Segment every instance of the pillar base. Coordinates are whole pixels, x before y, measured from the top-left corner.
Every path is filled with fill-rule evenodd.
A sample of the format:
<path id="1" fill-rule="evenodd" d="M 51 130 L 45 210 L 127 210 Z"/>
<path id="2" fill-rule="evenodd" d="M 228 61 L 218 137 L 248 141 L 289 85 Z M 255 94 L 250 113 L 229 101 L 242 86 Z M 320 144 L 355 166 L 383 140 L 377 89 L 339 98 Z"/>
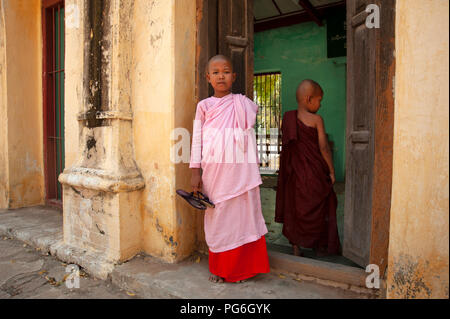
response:
<path id="1" fill-rule="evenodd" d="M 59 180 L 63 186 L 63 221 L 64 244 L 77 250 L 91 253 L 95 256 L 100 256 L 108 264 L 126 260 L 131 258 L 141 250 L 142 236 L 142 220 L 140 211 L 141 195 L 141 190 L 144 186 L 143 178 L 139 173 L 120 176 L 109 174 L 97 169 L 79 168 L 71 168 L 60 175 Z"/>
<path id="2" fill-rule="evenodd" d="M 75 264 L 80 266 L 86 270 L 86 272 L 96 278 L 103 280 L 107 280 L 109 275 L 113 270 L 117 262 L 112 260 L 107 259 L 104 255 L 104 252 L 90 249 L 91 250 L 82 249 L 76 246 L 70 245 L 61 241 L 50 248 L 51 255 L 56 256 L 60 260 L 68 264 Z"/>

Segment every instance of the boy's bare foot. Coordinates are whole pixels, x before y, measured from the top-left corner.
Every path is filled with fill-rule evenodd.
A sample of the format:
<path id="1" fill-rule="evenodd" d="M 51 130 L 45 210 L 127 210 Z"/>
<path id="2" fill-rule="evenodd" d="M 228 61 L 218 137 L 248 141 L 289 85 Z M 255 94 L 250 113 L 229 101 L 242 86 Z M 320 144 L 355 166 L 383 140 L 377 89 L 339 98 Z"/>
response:
<path id="1" fill-rule="evenodd" d="M 211 274 L 209 278 L 209 281 L 217 283 L 222 283 L 224 282 L 223 278 L 220 277 L 213 274 Z"/>
<path id="2" fill-rule="evenodd" d="M 246 279 L 242 280 L 236 281 L 236 283 L 242 283 L 246 282 Z"/>
<path id="3" fill-rule="evenodd" d="M 296 245 L 293 245 L 293 252 L 295 256 L 299 256 L 304 257 L 304 255 L 300 248 Z"/>

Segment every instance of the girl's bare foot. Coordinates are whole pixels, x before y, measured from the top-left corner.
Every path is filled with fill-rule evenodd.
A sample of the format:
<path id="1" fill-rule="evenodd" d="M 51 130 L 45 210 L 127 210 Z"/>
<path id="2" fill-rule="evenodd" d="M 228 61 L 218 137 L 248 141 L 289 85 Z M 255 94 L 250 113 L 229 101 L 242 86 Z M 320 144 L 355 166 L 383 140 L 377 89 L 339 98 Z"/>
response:
<path id="1" fill-rule="evenodd" d="M 209 281 L 217 283 L 222 283 L 224 282 L 223 278 L 220 277 L 213 274 L 211 274 L 209 278 Z"/>

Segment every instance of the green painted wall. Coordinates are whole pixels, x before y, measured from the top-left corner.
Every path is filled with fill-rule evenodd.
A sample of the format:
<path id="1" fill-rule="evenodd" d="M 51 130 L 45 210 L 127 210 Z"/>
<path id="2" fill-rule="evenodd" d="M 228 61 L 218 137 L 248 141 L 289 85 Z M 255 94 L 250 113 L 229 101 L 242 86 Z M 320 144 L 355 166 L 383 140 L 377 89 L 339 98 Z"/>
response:
<path id="1" fill-rule="evenodd" d="M 310 78 L 318 82 L 322 87 L 325 93 L 321 108 L 318 113 L 323 117 L 326 130 L 330 140 L 334 142 L 334 163 L 337 181 L 344 181 L 345 171 L 345 139 L 346 117 L 346 57 L 327 58 L 327 37 L 326 26 L 318 27 L 314 22 L 309 22 L 255 33 L 254 42 L 255 73 L 274 71 L 280 71 L 282 78 L 282 112 L 297 109 L 295 94 L 296 88 L 303 79 Z"/>

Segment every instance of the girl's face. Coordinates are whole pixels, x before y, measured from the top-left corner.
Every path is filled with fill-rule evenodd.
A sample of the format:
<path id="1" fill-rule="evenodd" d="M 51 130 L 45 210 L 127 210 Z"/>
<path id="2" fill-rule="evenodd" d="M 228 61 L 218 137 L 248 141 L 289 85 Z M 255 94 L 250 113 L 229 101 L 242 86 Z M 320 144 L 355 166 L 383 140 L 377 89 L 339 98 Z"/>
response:
<path id="1" fill-rule="evenodd" d="M 236 74 L 233 72 L 231 64 L 228 61 L 219 59 L 220 60 L 211 61 L 208 72 L 206 76 L 208 81 L 213 87 L 215 92 L 214 96 L 219 97 L 225 96 L 231 92 L 232 85 L 236 78 Z"/>

